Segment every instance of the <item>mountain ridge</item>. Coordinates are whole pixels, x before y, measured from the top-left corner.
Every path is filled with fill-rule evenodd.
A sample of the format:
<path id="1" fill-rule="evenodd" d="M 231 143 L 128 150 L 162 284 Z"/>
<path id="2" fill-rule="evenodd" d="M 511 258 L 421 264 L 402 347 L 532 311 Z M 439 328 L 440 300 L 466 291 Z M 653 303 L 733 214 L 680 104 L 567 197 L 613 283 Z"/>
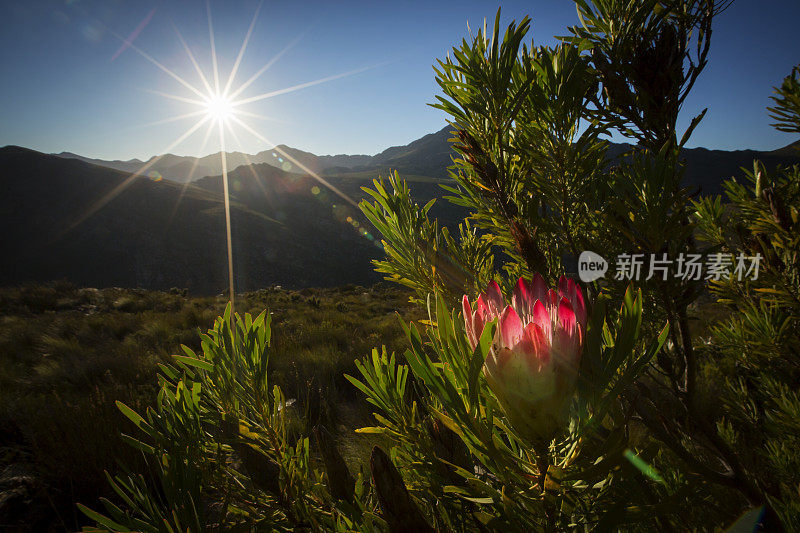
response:
<path id="1" fill-rule="evenodd" d="M 45 154 L 22 147 L 0 147 L 0 222 L 5 229 L 0 235 L 0 285 L 67 279 L 82 286 L 112 286 L 160 289 L 183 286 L 194 293 L 213 294 L 226 290 L 227 274 L 224 203 L 221 171 L 182 184 L 157 174 L 131 177 L 132 173 L 77 159 Z M 388 148 L 373 156 L 320 156 L 287 147 L 281 148 L 343 194 L 343 198 L 274 150 L 261 152 L 264 162 L 232 166 L 228 174 L 230 195 L 236 290 L 247 291 L 278 284 L 288 288 L 333 286 L 347 284 L 369 285 L 380 279 L 370 262 L 382 256 L 379 238 L 355 205 L 367 195 L 361 188 L 391 168 L 408 181 L 415 200 L 422 205 L 445 194 L 440 185 L 447 182 L 451 155 L 449 127 L 405 145 Z M 685 149 L 685 185 L 706 194 L 720 194 L 722 179 L 741 174 L 740 167 L 751 168 L 754 157 L 762 160 L 769 169 L 781 164 L 800 162 L 795 150 L 799 142 L 774 151 Z M 466 213 L 458 206 L 440 199 L 429 214 L 452 230 Z M 204 157 L 191 162 L 180 156 L 163 157 L 169 168 L 202 167 Z M 611 158 L 619 157 L 631 145 L 613 144 Z"/>
<path id="2" fill-rule="evenodd" d="M 213 294 L 223 291 L 227 285 L 227 270 L 224 205 L 222 196 L 216 190 L 141 177 L 130 180 L 127 173 L 73 159 L 66 159 L 11 145 L 0 149 L 0 184 L 6 194 L 0 196 L 0 222 L 8 227 L 0 236 L 0 285 L 67 279 L 81 286 L 112 286 L 160 289 L 183 286 L 194 293 Z M 379 280 L 369 261 L 380 254 L 374 243 L 341 221 L 328 202 L 322 202 L 310 192 L 310 187 L 286 187 L 275 189 L 273 210 L 256 212 L 235 197 L 237 188 L 232 188 L 231 212 L 236 286 L 241 292 L 278 284 L 288 287 L 333 286 L 349 283 L 370 284 Z M 300 176 L 272 168 L 271 183 L 299 184 Z M 95 210 L 94 205 L 110 197 L 106 203 Z"/>
<path id="3" fill-rule="evenodd" d="M 452 126 L 448 125 L 436 132 L 430 133 L 405 145 L 392 146 L 374 155 L 355 154 L 319 155 L 282 144 L 255 154 L 245 154 L 241 152 L 226 152 L 227 166 L 232 169 L 245 165 L 266 163 L 286 171 L 304 174 L 306 168 L 319 175 L 333 175 L 346 173 L 372 172 L 378 174 L 394 171 L 440 179 L 448 178 L 447 168 L 452 164 L 451 157 L 455 154 L 449 141 Z M 704 147 L 686 148 L 683 153 L 687 161 L 687 182 L 705 185 L 704 192 L 715 193 L 722 191 L 718 185 L 721 180 L 738 173 L 741 166 L 750 167 L 753 158 L 764 160 L 767 165 L 795 162 L 800 154 L 800 140 L 786 146 L 770 151 L 748 149 L 734 150 L 709 149 Z M 69 152 L 62 152 L 56 156 L 79 159 L 86 162 L 132 173 L 140 170 L 143 165 L 151 165 L 147 176 L 157 178 L 161 177 L 181 183 L 200 180 L 204 177 L 221 174 L 220 151 L 199 158 L 169 154 L 152 157 L 146 162 L 137 159 L 108 161 L 88 158 Z M 614 159 L 631 147 L 629 143 L 609 143 L 609 158 Z M 300 163 L 302 167 L 297 166 L 292 159 Z"/>

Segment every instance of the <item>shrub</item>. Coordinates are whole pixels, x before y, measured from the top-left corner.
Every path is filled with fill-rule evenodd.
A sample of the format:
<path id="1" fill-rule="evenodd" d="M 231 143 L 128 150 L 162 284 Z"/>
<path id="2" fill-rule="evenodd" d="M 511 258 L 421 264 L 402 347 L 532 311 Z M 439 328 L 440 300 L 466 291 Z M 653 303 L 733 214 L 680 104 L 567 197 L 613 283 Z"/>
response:
<path id="1" fill-rule="evenodd" d="M 163 365 L 157 407 L 142 415 L 122 404 L 119 409 L 141 429 L 129 442 L 146 453 L 158 483 L 150 485 L 140 473 L 110 479 L 126 507 L 106 503 L 106 516 L 82 507 L 103 528 L 140 530 L 230 528 L 421 531 L 659 530 L 719 528 L 743 514 L 736 527 L 790 530 L 800 527 L 795 471 L 800 400 L 792 386 L 797 383 L 800 173 L 796 166 L 769 177 L 757 163 L 749 187 L 727 183 L 729 207 L 716 198 L 693 201 L 682 183 L 682 150 L 705 110 L 681 133 L 676 125 L 681 106 L 707 62 L 713 18 L 726 4 L 705 0 L 629 2 L 576 0 L 581 20 L 554 48 L 523 43 L 530 25 L 527 17 L 501 31 L 499 11 L 490 35 L 485 29 L 465 40 L 434 68 L 441 91 L 435 106 L 450 116 L 457 155 L 451 170 L 450 200 L 471 212 L 453 234 L 428 217 L 432 203 L 420 207 L 397 174 L 375 181 L 360 209 L 382 234 L 386 258 L 374 263 L 388 280 L 409 287 L 428 320 L 401 326 L 408 347 L 400 357 L 378 343 L 382 334 L 360 329 L 319 301 L 304 318 L 282 317 L 282 336 L 273 344 L 270 316 L 225 313 L 203 337 L 201 353 L 186 348 L 173 366 Z M 335 383 L 335 353 L 374 345 L 347 378 L 373 408 L 374 424 L 358 431 L 380 439 L 370 456 L 370 480 L 352 476 L 327 430 L 316 428 L 314 455 L 307 423 L 290 421 L 284 389 L 270 386 L 269 355 L 297 353 L 323 377 L 322 383 L 299 379 L 309 371 L 294 361 L 295 377 L 275 357 L 273 369 L 296 387 L 304 413 L 316 422 L 331 422 L 315 393 L 318 384 Z M 763 277 L 751 280 L 709 276 L 712 293 L 731 309 L 699 337 L 690 316 L 707 284 L 691 276 L 614 276 L 578 284 L 563 275 L 569 262 L 587 249 L 629 258 L 639 254 L 674 258 L 713 252 L 719 261 L 745 253 L 763 256 Z M 781 130 L 798 132 L 798 85 L 794 71 L 778 91 L 772 112 Z M 603 136 L 615 128 L 638 143 L 611 166 Z M 382 314 L 381 302 L 358 286 L 344 289 L 348 308 Z M 308 337 L 321 349 L 304 353 L 295 347 Z M 290 293 L 289 301 L 307 301 L 302 293 Z"/>

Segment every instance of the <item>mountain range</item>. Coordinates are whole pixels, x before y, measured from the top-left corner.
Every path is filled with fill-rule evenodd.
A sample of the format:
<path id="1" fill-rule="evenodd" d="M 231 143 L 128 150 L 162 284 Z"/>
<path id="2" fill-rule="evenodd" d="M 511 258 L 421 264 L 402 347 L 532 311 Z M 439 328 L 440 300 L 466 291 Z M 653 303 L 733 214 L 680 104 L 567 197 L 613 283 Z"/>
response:
<path id="1" fill-rule="evenodd" d="M 394 169 L 400 173 L 446 180 L 453 153 L 450 143 L 452 126 L 446 126 L 440 130 L 424 136 L 406 145 L 391 147 L 375 155 L 318 155 L 285 145 L 250 155 L 239 152 L 226 152 L 227 168 L 232 169 L 253 164 L 267 164 L 289 172 L 304 172 L 282 157 L 284 153 L 316 173 L 325 176 L 384 174 Z M 723 179 L 740 174 L 740 167 L 751 168 L 753 159 L 761 159 L 768 168 L 797 161 L 800 150 L 800 140 L 785 147 L 770 151 L 746 150 L 725 151 L 702 148 L 689 148 L 682 151 L 687 164 L 685 179 L 687 184 L 697 186 L 704 194 L 717 194 L 721 192 L 720 185 Z M 146 161 L 132 159 L 127 161 L 92 159 L 68 152 L 53 154 L 63 158 L 73 159 L 130 173 L 136 172 L 147 165 L 147 176 L 183 183 L 200 180 L 205 177 L 221 174 L 220 152 L 214 153 L 200 158 L 170 154 L 155 156 Z M 611 160 L 632 148 L 628 143 L 611 143 L 608 152 Z"/>
<path id="2" fill-rule="evenodd" d="M 138 178 L 102 205 L 96 204 L 121 186 L 130 175 L 117 170 L 10 146 L 0 149 L 0 180 L 5 194 L 0 195 L 0 219 L 7 229 L 0 236 L 0 284 L 65 279 L 83 286 L 112 286 L 166 289 L 173 287 L 188 288 L 192 293 L 219 294 L 227 285 L 227 265 L 224 211 L 220 177 L 206 177 L 200 186 Z M 353 207 L 332 209 L 333 200 L 311 193 L 310 179 L 263 164 L 256 169 L 259 173 L 258 183 L 268 191 L 269 200 L 260 213 L 238 200 L 242 195 L 241 167 L 231 172 L 232 203 L 231 214 L 237 290 L 245 291 L 278 284 L 290 287 L 339 285 L 349 283 L 368 284 L 378 280 L 368 261 L 382 252 L 345 218 L 359 215 Z M 256 186 L 248 174 L 247 185 Z"/>
<path id="3" fill-rule="evenodd" d="M 66 279 L 85 286 L 115 286 L 160 289 L 184 287 L 195 293 L 221 293 L 227 285 L 226 240 L 219 153 L 198 158 L 167 154 L 156 161 L 102 161 L 66 153 L 46 154 L 15 146 L 0 147 L 0 222 L 6 230 L 0 235 L 0 285 Z M 450 126 L 403 146 L 391 147 L 376 155 L 321 156 L 282 145 L 280 149 L 335 187 L 341 196 L 284 159 L 277 149 L 251 155 L 228 153 L 235 280 L 238 291 L 254 290 L 273 284 L 291 287 L 369 284 L 379 280 L 369 261 L 383 255 L 378 238 L 354 204 L 366 195 L 360 188 L 393 168 L 406 178 L 419 204 L 442 195 L 452 157 Z M 800 162 L 796 145 L 773 151 L 688 149 L 683 152 L 687 162 L 686 183 L 707 194 L 719 193 L 722 179 L 740 174 L 739 167 L 751 167 L 754 157 L 771 166 Z M 462 209 L 443 200 L 437 203 L 432 214 L 451 227 L 464 216 Z M 628 145 L 612 145 L 609 152 L 613 158 L 627 150 Z M 149 162 L 153 175 L 130 177 Z"/>
<path id="4" fill-rule="evenodd" d="M 299 171 L 290 162 L 284 160 L 281 154 L 287 154 L 307 168 L 319 174 L 334 174 L 345 172 L 384 169 L 400 169 L 413 173 L 442 178 L 446 177 L 446 169 L 450 164 L 451 149 L 447 140 L 450 136 L 448 126 L 438 132 L 427 135 L 407 145 L 391 147 L 376 155 L 318 155 L 284 145 L 278 145 L 276 149 L 266 150 L 250 155 L 239 152 L 226 152 L 227 167 L 231 169 L 244 165 L 265 163 L 289 171 Z M 125 161 L 93 159 L 68 152 L 61 152 L 56 156 L 73 159 L 130 173 L 134 173 L 145 167 L 147 177 L 158 177 L 181 183 L 197 180 L 205 176 L 222 174 L 220 152 L 201 157 L 179 156 L 172 154 L 154 156 L 146 161 L 135 159 Z"/>

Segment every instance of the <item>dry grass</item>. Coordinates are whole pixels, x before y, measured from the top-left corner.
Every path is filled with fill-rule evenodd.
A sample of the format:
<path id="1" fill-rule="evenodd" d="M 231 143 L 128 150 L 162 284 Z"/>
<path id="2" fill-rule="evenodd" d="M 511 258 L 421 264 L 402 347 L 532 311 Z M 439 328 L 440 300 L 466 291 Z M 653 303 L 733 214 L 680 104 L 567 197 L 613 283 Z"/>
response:
<path id="1" fill-rule="evenodd" d="M 93 504 L 99 496 L 109 494 L 103 471 L 118 471 L 120 463 L 134 468 L 141 459 L 134 450 L 122 443 L 119 434 L 131 429 L 114 405 L 116 399 L 143 411 L 155 399 L 157 363 L 168 360 L 184 344 L 199 350 L 199 332 L 210 327 L 227 302 L 221 297 L 187 297 L 178 290 L 167 292 L 114 289 L 82 289 L 63 283 L 51 285 L 0 289 L 0 471 L 9 464 L 23 463 L 35 469 L 45 488 L 51 522 L 72 530 L 83 520 L 74 510 L 74 502 Z M 267 308 L 273 315 L 272 381 L 282 386 L 288 398 L 297 398 L 299 413 L 311 421 L 322 421 L 340 437 L 343 453 L 351 465 L 355 467 L 370 447 L 355 436 L 351 429 L 369 423 L 369 409 L 343 375 L 356 373 L 354 360 L 368 354 L 373 347 L 386 345 L 400 351 L 407 345 L 397 314 L 408 320 L 420 319 L 419 310 L 407 303 L 408 293 L 380 285 L 370 288 L 349 286 L 333 289 L 306 289 L 299 291 L 272 289 L 240 295 L 236 311 L 256 314 Z"/>

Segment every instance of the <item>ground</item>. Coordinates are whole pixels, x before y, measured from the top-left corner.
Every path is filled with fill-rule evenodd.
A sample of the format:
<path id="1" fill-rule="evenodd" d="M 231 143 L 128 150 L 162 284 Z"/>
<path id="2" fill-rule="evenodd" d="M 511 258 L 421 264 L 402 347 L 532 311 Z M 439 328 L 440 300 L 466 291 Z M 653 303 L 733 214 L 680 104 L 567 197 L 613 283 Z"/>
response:
<path id="1" fill-rule="evenodd" d="M 227 304 L 225 297 L 191 296 L 179 289 L 164 292 L 111 288 L 107 289 L 79 288 L 66 283 L 0 289 L 0 524 L 25 523 L 33 530 L 71 530 L 85 523 L 73 502 L 97 506 L 97 497 L 110 495 L 104 471 L 119 472 L 119 462 L 134 468 L 142 458 L 118 436 L 137 431 L 115 408 L 116 399 L 142 411 L 155 400 L 157 363 L 167 361 L 185 344 L 196 350 L 200 349 L 199 332 L 208 329 Z M 284 290 L 277 287 L 237 296 L 236 311 L 256 314 L 266 309 L 272 313 L 273 347 L 270 364 L 272 381 L 282 386 L 288 398 L 295 398 L 297 414 L 321 421 L 334 432 L 346 461 L 357 471 L 373 443 L 354 433 L 355 428 L 371 424 L 369 408 L 343 374 L 357 375 L 354 360 L 383 345 L 400 352 L 407 346 L 400 322 L 423 318 L 419 309 L 408 303 L 409 292 L 380 284 L 372 287 L 346 286 L 333 289 Z"/>

